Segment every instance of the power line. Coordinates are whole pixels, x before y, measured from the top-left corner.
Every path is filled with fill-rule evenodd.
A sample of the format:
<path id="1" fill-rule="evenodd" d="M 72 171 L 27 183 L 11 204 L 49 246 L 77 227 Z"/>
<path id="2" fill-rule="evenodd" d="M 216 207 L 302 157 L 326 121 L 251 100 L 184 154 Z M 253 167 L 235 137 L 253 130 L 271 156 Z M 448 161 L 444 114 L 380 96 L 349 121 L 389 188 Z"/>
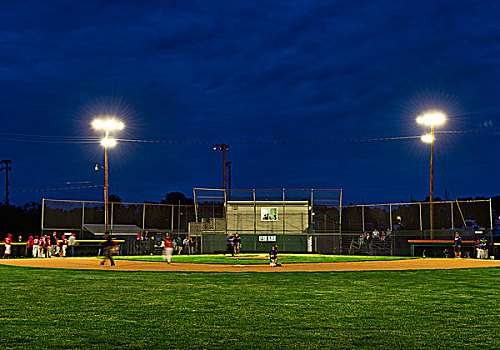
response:
<path id="1" fill-rule="evenodd" d="M 49 136 L 43 135 L 35 135 L 7 133 L 0 132 L 0 139 L 10 141 L 36 143 L 61 144 L 91 144 L 100 142 L 100 138 L 94 137 Z M 353 142 L 368 142 L 385 141 L 400 140 L 419 139 L 422 135 L 414 135 L 412 136 L 396 136 L 372 138 L 344 139 L 316 140 L 273 141 L 247 141 L 231 142 L 231 144 L 242 145 L 285 145 L 314 144 L 352 143 Z M 184 145 L 212 145 L 217 142 L 211 141 L 199 141 L 177 140 L 159 140 L 129 139 L 121 138 L 116 141 L 135 143 L 148 143 L 161 144 Z M 489 129 L 485 130 L 458 130 L 436 131 L 437 134 L 466 134 L 489 133 L 499 133 L 500 129 Z M 13 135 L 18 137 L 1 136 L 2 135 Z"/>
<path id="2" fill-rule="evenodd" d="M 77 140 L 82 139 L 101 139 L 98 137 L 78 136 L 61 136 L 51 135 L 53 136 L 47 135 L 40 135 L 30 134 L 18 133 L 4 132 L 0 132 L 0 135 L 15 136 L 27 137 L 48 138 L 56 138 L 73 139 Z"/>
<path id="3" fill-rule="evenodd" d="M 73 190 L 80 189 L 100 188 L 104 187 L 102 186 L 104 185 L 92 185 L 88 186 L 80 186 L 68 187 L 50 188 L 42 189 L 22 190 L 16 190 L 11 192 L 14 192 L 19 193 L 36 192 L 55 191 Z"/>
<path id="4" fill-rule="evenodd" d="M 320 144 L 329 143 L 352 142 L 361 142 L 380 141 L 393 140 L 414 139 L 422 137 L 419 135 L 417 136 L 410 136 L 388 137 L 379 138 L 357 139 L 343 139 L 321 140 L 308 140 L 286 141 L 259 141 L 237 142 L 231 142 L 231 144 L 246 145 L 283 145 L 306 144 Z M 160 140 L 151 140 L 129 139 L 117 139 L 117 141 L 127 142 L 148 143 L 173 144 L 201 144 L 205 145 L 207 144 L 212 145 L 216 142 L 200 141 L 182 141 Z"/>
<path id="5" fill-rule="evenodd" d="M 84 144 L 97 143 L 100 141 L 98 140 L 90 140 L 90 139 L 85 141 L 83 140 L 39 140 L 24 138 L 16 138 L 6 137 L 0 136 L 0 140 L 13 141 L 19 142 L 38 143 L 59 144 Z"/>

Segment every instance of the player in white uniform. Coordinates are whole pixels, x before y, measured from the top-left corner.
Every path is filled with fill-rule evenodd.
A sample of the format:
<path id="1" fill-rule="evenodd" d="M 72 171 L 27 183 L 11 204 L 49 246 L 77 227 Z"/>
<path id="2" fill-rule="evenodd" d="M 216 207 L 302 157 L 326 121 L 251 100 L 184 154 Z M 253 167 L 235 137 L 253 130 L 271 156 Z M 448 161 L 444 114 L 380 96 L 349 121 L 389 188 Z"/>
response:
<path id="1" fill-rule="evenodd" d="M 40 257 L 39 256 L 39 243 L 40 241 L 38 236 L 35 236 L 34 240 L 33 241 L 33 248 L 32 254 L 34 258 Z"/>

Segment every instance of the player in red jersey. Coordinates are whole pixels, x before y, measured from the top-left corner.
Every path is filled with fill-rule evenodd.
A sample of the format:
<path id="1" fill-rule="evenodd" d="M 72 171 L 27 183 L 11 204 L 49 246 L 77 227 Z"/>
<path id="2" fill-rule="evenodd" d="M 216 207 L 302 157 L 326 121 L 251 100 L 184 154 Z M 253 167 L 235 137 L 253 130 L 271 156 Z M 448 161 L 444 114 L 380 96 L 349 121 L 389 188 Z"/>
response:
<path id="1" fill-rule="evenodd" d="M 171 259 L 174 249 L 174 245 L 172 241 L 171 237 L 168 236 L 165 238 L 163 259 L 168 261 L 168 265 L 169 264 L 171 263 Z"/>
<path id="2" fill-rule="evenodd" d="M 34 242 L 33 236 L 29 236 L 29 238 L 27 242 L 26 249 L 26 257 L 32 257 L 32 253 Z"/>
<path id="3" fill-rule="evenodd" d="M 62 249 L 60 255 L 62 257 L 66 257 L 66 252 L 68 245 L 68 241 L 66 236 L 64 234 L 61 239 L 61 247 Z"/>

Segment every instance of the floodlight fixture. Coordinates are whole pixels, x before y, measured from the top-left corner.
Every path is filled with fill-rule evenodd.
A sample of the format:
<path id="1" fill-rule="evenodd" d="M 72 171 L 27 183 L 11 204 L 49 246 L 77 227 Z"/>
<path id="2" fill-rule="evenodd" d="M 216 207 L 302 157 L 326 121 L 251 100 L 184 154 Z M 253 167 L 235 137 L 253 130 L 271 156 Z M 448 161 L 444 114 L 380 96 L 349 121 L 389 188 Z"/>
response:
<path id="1" fill-rule="evenodd" d="M 94 120 L 92 123 L 93 128 L 97 130 L 113 131 L 116 130 L 123 130 L 125 126 L 123 122 L 117 120 L 112 118 L 111 116 L 107 117 L 103 117 L 108 119 L 101 119 L 99 118 Z"/>
<path id="2" fill-rule="evenodd" d="M 446 120 L 446 117 L 444 113 L 437 111 L 430 111 L 432 112 L 427 112 L 421 115 L 416 118 L 417 123 L 429 126 L 434 126 L 443 124 Z"/>

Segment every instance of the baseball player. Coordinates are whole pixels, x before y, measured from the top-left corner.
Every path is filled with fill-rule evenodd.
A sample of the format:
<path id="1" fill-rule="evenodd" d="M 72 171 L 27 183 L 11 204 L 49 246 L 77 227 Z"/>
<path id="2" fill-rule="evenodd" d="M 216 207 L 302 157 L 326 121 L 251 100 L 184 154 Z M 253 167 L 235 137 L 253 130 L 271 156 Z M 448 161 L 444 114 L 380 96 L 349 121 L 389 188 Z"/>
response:
<path id="1" fill-rule="evenodd" d="M 61 241 L 56 238 L 55 239 L 55 253 L 53 249 L 53 255 L 55 256 L 59 256 L 62 254 L 60 254 L 62 249 L 61 246 Z"/>
<path id="2" fill-rule="evenodd" d="M 235 255 L 239 255 L 241 251 L 241 236 L 240 238 L 239 234 L 235 234 L 234 239 L 233 237 L 234 249 Z"/>
<path id="3" fill-rule="evenodd" d="M 4 240 L 5 246 L 5 251 L 4 253 L 3 258 L 11 258 L 11 252 L 12 236 L 9 232 Z"/>
<path id="4" fill-rule="evenodd" d="M 39 247 L 39 257 L 42 258 L 46 257 L 45 254 L 46 237 L 44 236 L 40 236 Z"/>
<path id="5" fill-rule="evenodd" d="M 272 248 L 269 253 L 270 259 L 270 266 L 273 267 L 281 267 L 282 265 L 277 261 L 278 257 L 277 246 L 273 244 Z"/>
<path id="6" fill-rule="evenodd" d="M 58 244 L 57 233 L 55 232 L 54 231 L 52 235 L 50 238 L 51 248 L 50 252 L 51 256 L 55 256 L 54 257 L 58 255 L 59 248 Z"/>
<path id="7" fill-rule="evenodd" d="M 39 257 L 39 238 L 40 237 L 36 236 L 35 237 L 33 240 L 32 254 L 34 258 L 35 258 Z"/>
<path id="8" fill-rule="evenodd" d="M 76 241 L 75 233 L 72 233 L 68 240 L 68 247 L 70 247 L 70 253 L 71 257 L 73 257 L 75 256 L 74 249 L 75 247 L 78 243 Z"/>
<path id="9" fill-rule="evenodd" d="M 480 256 L 481 259 L 486 259 L 488 258 L 487 249 L 488 247 L 486 238 L 482 237 L 479 242 Z"/>
<path id="10" fill-rule="evenodd" d="M 174 245 L 172 241 L 171 237 L 167 236 L 165 240 L 164 249 L 163 259 L 165 260 L 166 259 L 169 265 L 171 263 L 171 259 L 174 249 Z"/>
<path id="11" fill-rule="evenodd" d="M 26 249 L 26 257 L 30 257 L 31 254 L 33 249 L 33 240 L 34 242 L 33 236 L 29 236 L 29 238 L 27 242 Z"/>
<path id="12" fill-rule="evenodd" d="M 228 254 L 231 254 L 231 256 L 234 256 L 234 238 L 232 234 L 230 232 L 226 238 L 227 250 Z"/>
<path id="13" fill-rule="evenodd" d="M 115 251 L 115 248 L 118 244 L 110 235 L 106 233 L 105 236 L 105 241 L 100 244 L 104 247 L 104 258 L 101 262 L 101 265 L 104 265 L 107 257 L 110 261 L 110 266 L 115 266 L 115 263 L 112 257 Z"/>
<path id="14" fill-rule="evenodd" d="M 68 240 L 66 236 L 64 234 L 61 239 L 61 251 L 60 256 L 62 257 L 66 257 L 66 253 L 68 245 Z"/>
<path id="15" fill-rule="evenodd" d="M 461 242 L 462 240 L 458 231 L 456 233 L 455 231 L 454 246 L 454 250 L 455 258 L 461 258 Z"/>
<path id="16" fill-rule="evenodd" d="M 51 239 L 49 235 L 46 235 L 44 238 L 44 254 L 46 258 L 50 258 L 51 256 L 52 245 L 51 244 Z"/>

